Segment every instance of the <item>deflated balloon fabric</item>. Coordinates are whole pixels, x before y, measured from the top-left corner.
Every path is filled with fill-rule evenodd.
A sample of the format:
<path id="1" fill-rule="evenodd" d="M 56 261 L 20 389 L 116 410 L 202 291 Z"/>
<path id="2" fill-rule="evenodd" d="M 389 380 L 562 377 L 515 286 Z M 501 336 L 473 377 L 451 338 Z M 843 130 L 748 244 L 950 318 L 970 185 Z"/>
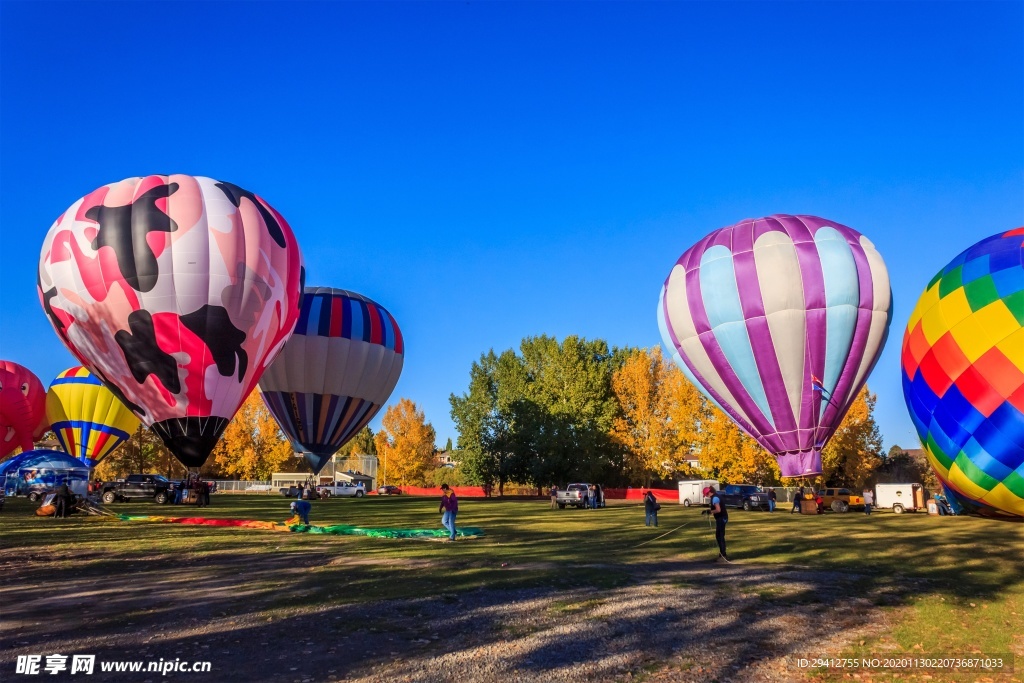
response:
<path id="1" fill-rule="evenodd" d="M 356 536 L 364 536 L 376 538 L 438 538 L 450 536 L 450 532 L 444 529 L 409 529 L 365 528 L 348 525 L 320 526 L 302 524 L 296 516 L 282 523 L 253 520 L 193 518 L 157 516 L 142 516 L 120 514 L 116 516 L 123 521 L 141 521 L 222 527 L 251 528 L 282 532 Z M 484 535 L 483 529 L 475 527 L 465 527 L 457 529 L 457 536 L 472 537 Z"/>

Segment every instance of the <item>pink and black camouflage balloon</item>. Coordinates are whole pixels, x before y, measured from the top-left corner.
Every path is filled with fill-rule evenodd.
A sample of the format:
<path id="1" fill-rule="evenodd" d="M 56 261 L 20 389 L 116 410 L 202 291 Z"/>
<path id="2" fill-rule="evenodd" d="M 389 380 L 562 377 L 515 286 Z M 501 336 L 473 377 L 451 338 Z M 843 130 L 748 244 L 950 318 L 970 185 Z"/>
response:
<path id="1" fill-rule="evenodd" d="M 260 197 L 234 185 L 204 177 L 171 175 L 131 178 L 99 188 L 73 204 L 50 228 L 41 251 L 38 286 L 42 306 L 65 346 L 157 433 L 180 461 L 191 468 L 203 464 L 227 424 L 291 334 L 300 310 L 303 274 L 302 255 L 287 221 Z"/>

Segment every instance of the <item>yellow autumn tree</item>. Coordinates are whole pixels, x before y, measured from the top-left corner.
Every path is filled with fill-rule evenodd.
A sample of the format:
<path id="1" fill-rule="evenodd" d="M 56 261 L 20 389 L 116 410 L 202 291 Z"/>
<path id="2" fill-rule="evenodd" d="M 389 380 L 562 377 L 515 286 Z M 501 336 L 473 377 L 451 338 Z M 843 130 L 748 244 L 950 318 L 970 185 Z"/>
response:
<path id="1" fill-rule="evenodd" d="M 703 471 L 724 483 L 770 485 L 777 484 L 780 479 L 780 472 L 775 457 L 749 436 L 728 416 L 716 407 L 708 405 L 708 418 L 703 426 L 699 461 Z"/>
<path id="2" fill-rule="evenodd" d="M 822 483 L 840 486 L 850 486 L 858 489 L 868 483 L 875 469 L 883 463 L 883 455 L 882 439 L 873 415 L 877 397 L 865 386 L 860 391 L 831 439 L 822 451 Z"/>
<path id="3" fill-rule="evenodd" d="M 431 424 L 426 422 L 424 414 L 411 399 L 401 398 L 399 403 L 388 407 L 383 416 L 380 430 L 373 436 L 381 469 L 382 480 L 392 484 L 417 486 L 425 484 L 429 473 L 434 469 L 435 431 Z"/>
<path id="4" fill-rule="evenodd" d="M 613 422 L 610 433 L 612 439 L 623 447 L 625 470 L 630 479 L 649 485 L 654 478 L 665 479 L 687 470 L 686 459 L 691 458 L 698 440 L 703 407 L 701 396 L 676 367 L 664 359 L 659 347 L 648 350 L 635 348 L 611 377 L 611 386 L 621 410 Z"/>
<path id="5" fill-rule="evenodd" d="M 231 420 L 214 451 L 214 460 L 217 467 L 225 475 L 247 480 L 267 480 L 293 457 L 293 449 L 260 397 L 257 390 L 253 390 Z"/>

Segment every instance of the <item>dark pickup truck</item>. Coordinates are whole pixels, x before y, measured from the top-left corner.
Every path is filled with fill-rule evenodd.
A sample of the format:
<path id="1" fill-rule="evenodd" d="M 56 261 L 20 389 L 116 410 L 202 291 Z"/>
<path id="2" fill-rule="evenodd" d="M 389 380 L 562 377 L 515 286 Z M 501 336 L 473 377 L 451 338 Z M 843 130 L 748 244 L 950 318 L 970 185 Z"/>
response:
<path id="1" fill-rule="evenodd" d="M 117 501 L 125 501 L 135 499 L 150 499 L 159 504 L 167 503 L 170 498 L 171 482 L 161 475 L 145 474 L 131 474 L 123 480 L 103 484 L 99 493 L 103 502 L 108 504 Z"/>
<path id="2" fill-rule="evenodd" d="M 722 499 L 723 504 L 727 507 L 741 508 L 745 510 L 750 510 L 755 508 L 769 510 L 769 501 L 768 494 L 762 491 L 756 485 L 725 485 L 718 494 Z"/>

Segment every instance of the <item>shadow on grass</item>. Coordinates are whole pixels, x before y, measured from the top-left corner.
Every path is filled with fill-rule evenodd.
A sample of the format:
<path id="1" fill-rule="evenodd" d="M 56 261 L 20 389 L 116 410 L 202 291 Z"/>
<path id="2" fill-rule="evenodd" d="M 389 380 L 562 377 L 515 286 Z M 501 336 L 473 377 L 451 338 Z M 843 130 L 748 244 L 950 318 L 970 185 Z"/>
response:
<path id="1" fill-rule="evenodd" d="M 8 670 L 17 654 L 90 653 L 102 660 L 212 660 L 212 680 L 291 680 L 381 676 L 383 680 L 495 680 L 556 678 L 568 667 L 611 681 L 664 662 L 704 680 L 724 678 L 782 656 L 808 656 L 838 634 L 867 626 L 880 605 L 906 605 L 922 595 L 942 593 L 956 600 L 997 600 L 1008 591 L 1019 591 L 1024 571 L 1022 526 L 978 519 L 888 515 L 812 517 L 736 513 L 729 527 L 735 565 L 710 565 L 708 528 L 696 511 L 666 509 L 659 531 L 642 527 L 642 513 L 628 508 L 599 511 L 548 511 L 536 503 L 485 502 L 465 504 L 464 518 L 487 529 L 488 538 L 451 544 L 323 537 L 88 519 L 53 520 L 22 517 L 17 505 L 3 513 L 0 670 Z M 421 499 L 319 502 L 313 512 L 327 523 L 406 527 L 438 524 L 433 501 Z M 216 500 L 203 516 L 283 519 L 285 500 Z M 122 506 L 133 514 L 182 514 L 179 507 Z M 138 674 L 108 675 L 103 680 L 139 681 Z M 664 540 L 650 540 L 676 527 Z"/>

